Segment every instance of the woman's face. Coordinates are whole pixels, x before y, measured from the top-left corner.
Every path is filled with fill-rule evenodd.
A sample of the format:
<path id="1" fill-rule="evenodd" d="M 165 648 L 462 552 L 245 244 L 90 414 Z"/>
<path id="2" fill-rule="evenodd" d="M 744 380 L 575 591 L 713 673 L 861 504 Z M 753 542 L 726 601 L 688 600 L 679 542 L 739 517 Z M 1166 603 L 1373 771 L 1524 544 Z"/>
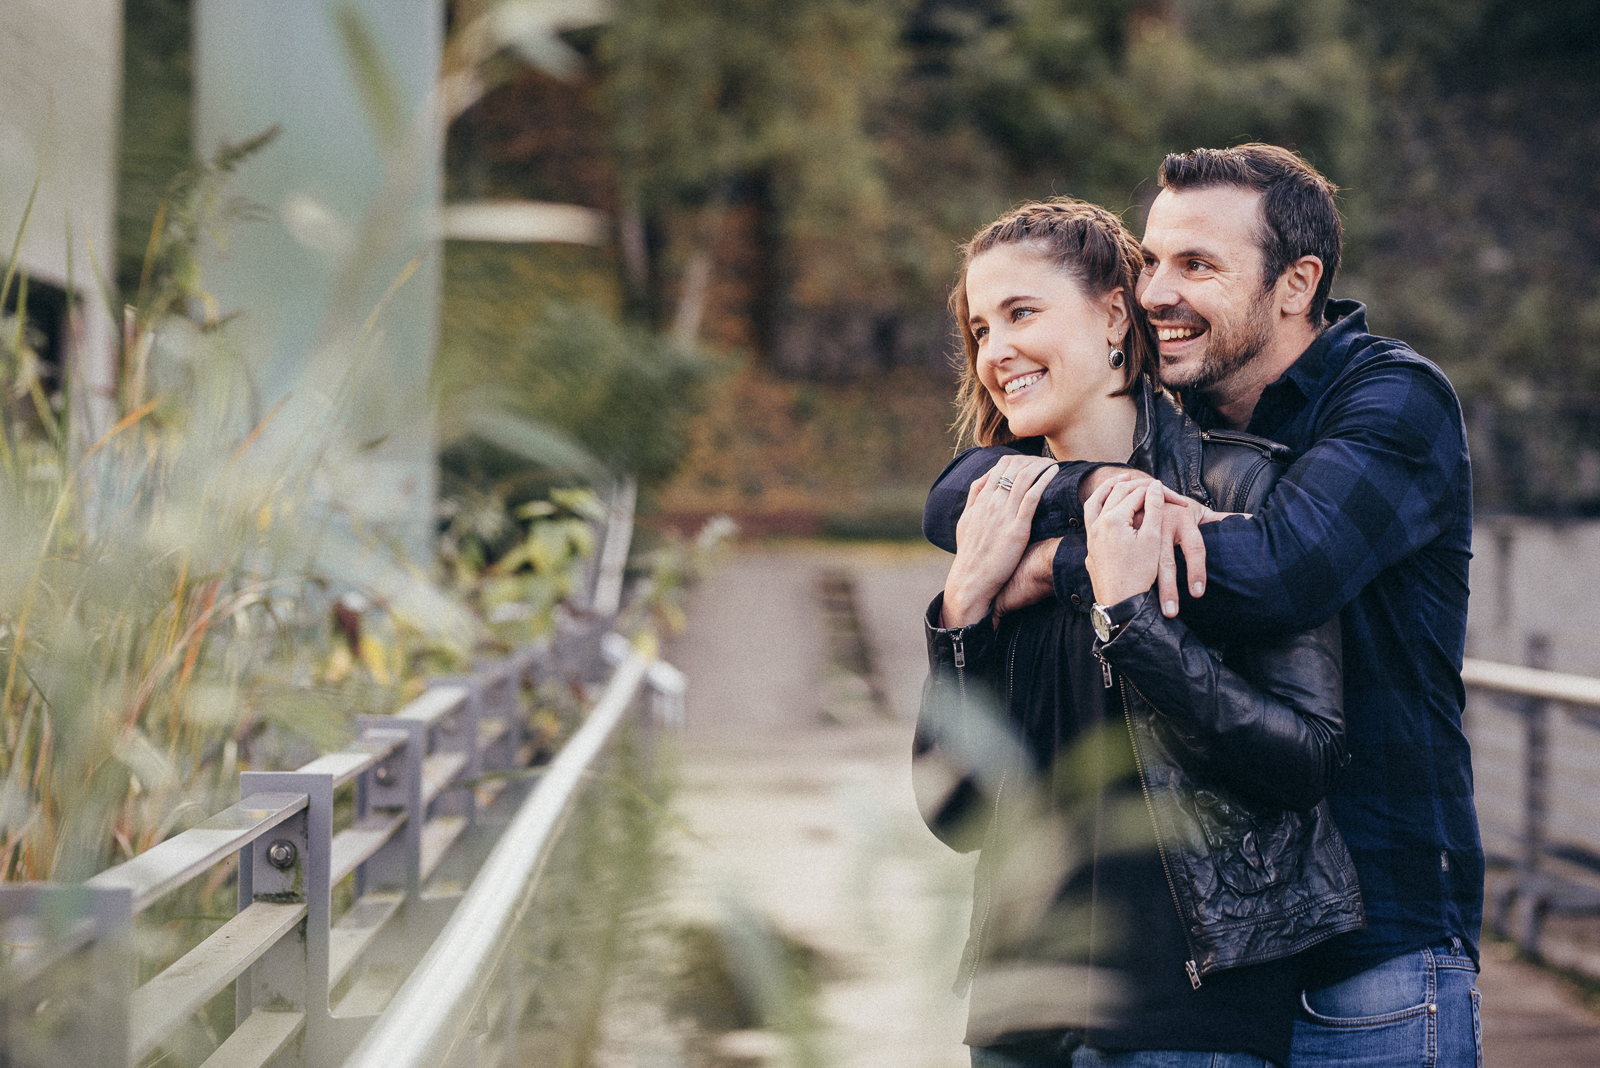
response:
<path id="1" fill-rule="evenodd" d="M 976 372 L 1017 437 L 1045 436 L 1054 440 L 1097 414 L 1099 405 L 1124 384 L 1124 370 L 1110 368 L 1108 352 L 1119 345 L 1130 324 L 1126 301 L 1120 290 L 1099 298 L 1088 297 L 1074 280 L 1025 245 L 1005 244 L 986 250 L 969 263 L 965 280 L 969 328 L 977 344 Z"/>

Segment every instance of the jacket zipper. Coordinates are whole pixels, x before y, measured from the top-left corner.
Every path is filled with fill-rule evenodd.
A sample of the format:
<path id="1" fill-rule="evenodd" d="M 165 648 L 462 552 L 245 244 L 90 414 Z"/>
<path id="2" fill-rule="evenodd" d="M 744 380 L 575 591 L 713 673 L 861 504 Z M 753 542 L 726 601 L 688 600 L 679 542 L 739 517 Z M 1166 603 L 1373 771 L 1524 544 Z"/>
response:
<path id="1" fill-rule="evenodd" d="M 1015 695 L 1015 664 L 1018 641 L 1018 635 L 1014 633 L 1008 645 L 1008 670 L 1006 699 L 1008 703 L 1013 702 Z"/>
<path id="2" fill-rule="evenodd" d="M 966 690 L 964 670 L 966 662 L 963 640 L 959 630 L 951 635 L 955 667 L 959 690 L 964 703 L 966 695 Z"/>
<path id="3" fill-rule="evenodd" d="M 1133 724 L 1127 694 L 1127 684 L 1125 679 L 1120 691 L 1131 746 L 1141 787 L 1152 822 L 1158 855 L 1180 923 L 1189 957 L 1185 962 L 1185 970 L 1193 989 L 1199 989 L 1202 982 L 1190 933 L 1180 904 L 1166 851 L 1162 842 L 1155 810 Z M 1102 657 L 1102 664 L 1109 679 L 1109 665 Z"/>

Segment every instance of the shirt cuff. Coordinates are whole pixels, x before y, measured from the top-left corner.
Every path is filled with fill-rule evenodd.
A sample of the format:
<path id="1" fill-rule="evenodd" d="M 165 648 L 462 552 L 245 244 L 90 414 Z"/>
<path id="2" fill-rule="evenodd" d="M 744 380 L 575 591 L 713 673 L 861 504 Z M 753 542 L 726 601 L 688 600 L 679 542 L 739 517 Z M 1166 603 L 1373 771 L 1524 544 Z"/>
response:
<path id="1" fill-rule="evenodd" d="M 1080 522 L 1074 532 L 1062 537 L 1053 562 L 1052 579 L 1055 595 L 1060 603 L 1072 606 L 1083 612 L 1087 612 L 1093 604 L 1093 591 L 1086 568 L 1087 550 Z"/>

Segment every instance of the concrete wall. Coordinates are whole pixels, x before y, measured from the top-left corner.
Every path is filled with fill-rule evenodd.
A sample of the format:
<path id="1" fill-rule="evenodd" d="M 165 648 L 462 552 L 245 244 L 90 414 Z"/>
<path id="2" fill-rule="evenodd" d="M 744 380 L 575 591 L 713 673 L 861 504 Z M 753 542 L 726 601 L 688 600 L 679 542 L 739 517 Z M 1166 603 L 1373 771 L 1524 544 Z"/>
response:
<path id="1" fill-rule="evenodd" d="M 108 427 L 114 378 L 114 347 L 118 328 L 94 278 L 96 269 L 109 285 L 115 266 L 115 187 L 122 74 L 122 3 L 118 0 L 7 0 L 0 4 L 0 214 L 0 261 L 8 256 L 43 160 L 42 179 L 20 258 L 28 273 L 65 289 L 69 284 L 81 304 L 69 357 L 79 387 L 74 392 L 88 437 Z"/>
<path id="2" fill-rule="evenodd" d="M 1530 635 L 1541 633 L 1547 637 L 1550 669 L 1600 676 L 1600 520 L 1551 521 L 1511 517 L 1479 517 L 1475 522 L 1467 656 L 1513 663 L 1526 663 Z"/>

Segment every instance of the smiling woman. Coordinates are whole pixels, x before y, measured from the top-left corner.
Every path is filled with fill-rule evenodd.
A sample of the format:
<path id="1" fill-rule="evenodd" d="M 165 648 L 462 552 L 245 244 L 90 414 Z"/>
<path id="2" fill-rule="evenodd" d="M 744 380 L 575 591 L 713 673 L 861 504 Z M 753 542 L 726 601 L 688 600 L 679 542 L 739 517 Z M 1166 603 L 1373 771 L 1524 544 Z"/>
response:
<path id="1" fill-rule="evenodd" d="M 1115 216 L 1099 207 L 1066 198 L 1023 206 L 985 228 L 965 248 L 965 264 L 949 303 L 962 335 L 965 358 L 960 389 L 960 430 L 980 445 L 1005 445 L 1025 439 L 1042 439 L 1050 458 L 1007 458 L 989 483 L 975 487 L 965 518 L 968 537 L 949 574 L 944 602 L 945 626 L 962 626 L 985 617 L 1027 547 L 1033 510 L 1057 460 L 1124 462 L 1133 449 L 1136 418 L 1133 385 L 1151 365 L 1153 346 L 1147 329 L 1132 316 L 1140 249 Z M 1015 493 L 1001 484 L 1008 478 L 1023 491 Z"/>

